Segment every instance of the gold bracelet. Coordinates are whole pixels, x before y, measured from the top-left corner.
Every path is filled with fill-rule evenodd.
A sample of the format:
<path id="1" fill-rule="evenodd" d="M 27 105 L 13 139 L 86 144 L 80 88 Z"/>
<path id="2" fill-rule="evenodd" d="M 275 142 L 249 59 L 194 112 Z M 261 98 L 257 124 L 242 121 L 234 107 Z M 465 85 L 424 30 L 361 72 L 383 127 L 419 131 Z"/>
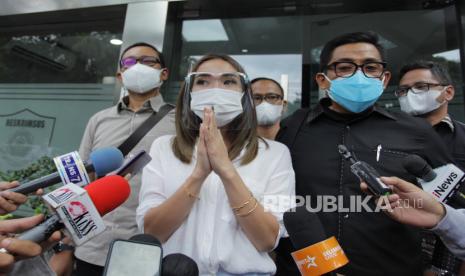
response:
<path id="1" fill-rule="evenodd" d="M 186 187 L 185 191 L 186 189 L 187 194 L 190 198 L 194 198 L 198 200 L 200 200 L 200 197 L 198 195 L 192 194 Z"/>
<path id="2" fill-rule="evenodd" d="M 241 217 L 245 217 L 249 215 L 257 208 L 258 204 L 258 200 L 254 198 L 255 200 L 255 204 L 252 209 L 247 212 L 248 213 L 240 214 L 236 213 L 236 215 Z"/>
<path id="3" fill-rule="evenodd" d="M 235 212 L 237 212 L 249 204 L 253 198 L 254 198 L 252 192 L 251 195 L 249 199 L 240 206 L 236 207 L 232 207 L 232 210 Z"/>

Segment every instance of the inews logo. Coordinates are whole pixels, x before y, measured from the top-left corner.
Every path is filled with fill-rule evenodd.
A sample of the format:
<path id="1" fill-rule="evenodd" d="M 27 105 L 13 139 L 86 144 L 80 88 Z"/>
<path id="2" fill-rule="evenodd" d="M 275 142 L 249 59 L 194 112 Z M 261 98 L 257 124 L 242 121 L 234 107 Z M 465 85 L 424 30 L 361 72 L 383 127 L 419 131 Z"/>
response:
<path id="1" fill-rule="evenodd" d="M 313 276 L 325 274 L 343 266 L 348 263 L 348 259 L 334 236 L 330 238 L 292 253 L 291 254 L 300 271 L 301 275 L 306 276 Z"/>

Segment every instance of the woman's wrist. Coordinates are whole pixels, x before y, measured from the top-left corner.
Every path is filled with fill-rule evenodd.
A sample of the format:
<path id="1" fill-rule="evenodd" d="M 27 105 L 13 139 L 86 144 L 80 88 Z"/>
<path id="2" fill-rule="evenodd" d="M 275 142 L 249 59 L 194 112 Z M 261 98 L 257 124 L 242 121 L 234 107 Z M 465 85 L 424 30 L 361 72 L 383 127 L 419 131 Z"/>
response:
<path id="1" fill-rule="evenodd" d="M 236 169 L 233 165 L 232 162 L 229 161 L 228 163 L 221 167 L 220 168 L 217 173 L 222 180 L 225 181 L 230 181 L 234 179 L 237 175 L 237 173 Z"/>
<path id="2" fill-rule="evenodd" d="M 208 177 L 209 173 L 202 172 L 196 168 L 194 168 L 194 169 L 190 176 L 189 177 L 190 180 L 193 181 L 198 182 L 202 182 Z"/>

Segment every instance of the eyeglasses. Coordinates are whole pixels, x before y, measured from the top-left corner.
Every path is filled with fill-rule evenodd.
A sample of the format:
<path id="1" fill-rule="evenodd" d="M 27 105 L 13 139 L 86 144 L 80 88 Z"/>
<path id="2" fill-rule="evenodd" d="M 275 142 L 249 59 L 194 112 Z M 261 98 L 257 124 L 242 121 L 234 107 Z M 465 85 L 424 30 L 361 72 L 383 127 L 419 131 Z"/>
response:
<path id="1" fill-rule="evenodd" d="M 411 86 L 400 86 L 395 90 L 395 94 L 397 97 L 401 97 L 406 96 L 409 91 L 410 91 L 415 94 L 428 92 L 432 87 L 443 86 L 447 86 L 448 84 L 431 83 L 419 82 Z"/>
<path id="2" fill-rule="evenodd" d="M 271 104 L 276 104 L 280 102 L 283 98 L 284 97 L 280 95 L 275 93 L 268 93 L 264 95 L 256 94 L 255 93 L 252 97 L 254 101 L 255 105 L 257 105 L 261 104 L 263 100 Z"/>
<path id="3" fill-rule="evenodd" d="M 152 67 L 156 65 L 156 64 L 160 64 L 160 59 L 156 57 L 152 56 L 142 56 L 138 58 L 136 57 L 131 56 L 121 59 L 120 63 L 120 67 L 123 68 L 128 68 L 134 65 L 138 62 L 145 65 Z"/>
<path id="4" fill-rule="evenodd" d="M 186 77 L 186 83 L 189 84 L 190 92 L 194 92 L 206 89 L 214 88 L 218 88 L 236 91 L 240 92 L 244 92 L 248 81 L 247 76 L 244 74 L 239 72 L 223 73 L 199 72 L 191 72 Z"/>
<path id="5" fill-rule="evenodd" d="M 336 76 L 344 78 L 348 78 L 354 75 L 360 67 L 365 76 L 369 78 L 378 78 L 382 76 L 385 70 L 387 63 L 385 62 L 367 62 L 360 65 L 353 62 L 348 61 L 346 62 L 334 62 L 331 64 L 327 65 L 327 69 L 333 70 L 335 72 Z"/>

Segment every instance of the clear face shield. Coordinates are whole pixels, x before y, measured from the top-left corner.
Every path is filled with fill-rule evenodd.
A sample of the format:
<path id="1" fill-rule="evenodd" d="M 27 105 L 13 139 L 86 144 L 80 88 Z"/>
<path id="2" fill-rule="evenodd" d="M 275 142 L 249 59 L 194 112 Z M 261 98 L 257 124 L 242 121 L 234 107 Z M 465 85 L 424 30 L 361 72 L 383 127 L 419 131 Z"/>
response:
<path id="1" fill-rule="evenodd" d="M 193 129 L 198 130 L 203 119 L 204 109 L 208 107 L 214 110 L 217 126 L 221 128 L 224 127 L 230 130 L 242 130 L 240 129 L 255 127 L 255 122 L 253 102 L 250 93 L 248 77 L 245 74 L 237 72 L 212 73 L 208 72 L 194 72 L 187 75 L 185 81 L 183 120 L 184 125 L 189 129 Z"/>

